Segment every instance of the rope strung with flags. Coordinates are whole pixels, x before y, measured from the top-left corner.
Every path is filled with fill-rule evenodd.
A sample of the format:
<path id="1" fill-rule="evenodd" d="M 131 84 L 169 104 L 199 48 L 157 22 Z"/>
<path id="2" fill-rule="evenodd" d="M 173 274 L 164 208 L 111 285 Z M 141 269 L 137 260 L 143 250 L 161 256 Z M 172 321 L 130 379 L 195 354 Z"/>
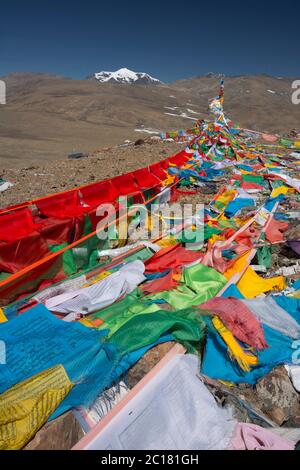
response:
<path id="1" fill-rule="evenodd" d="M 212 113 L 215 117 L 215 122 L 222 125 L 227 125 L 227 119 L 225 116 L 223 107 L 224 103 L 224 80 L 222 79 L 220 83 L 219 95 L 210 101 L 209 108 Z"/>

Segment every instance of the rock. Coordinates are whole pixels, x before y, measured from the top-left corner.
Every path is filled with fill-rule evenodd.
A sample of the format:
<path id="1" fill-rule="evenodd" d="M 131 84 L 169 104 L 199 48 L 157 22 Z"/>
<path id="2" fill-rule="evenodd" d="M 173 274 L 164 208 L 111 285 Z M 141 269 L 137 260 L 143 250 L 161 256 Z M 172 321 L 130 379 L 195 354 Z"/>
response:
<path id="1" fill-rule="evenodd" d="M 88 157 L 88 154 L 87 153 L 77 152 L 78 153 L 74 153 L 68 154 L 68 158 L 71 159 L 77 159 L 84 158 Z"/>
<path id="2" fill-rule="evenodd" d="M 145 144 L 145 141 L 143 139 L 140 139 L 136 140 L 134 144 L 135 146 L 139 146 Z"/>
<path id="3" fill-rule="evenodd" d="M 71 411 L 69 411 L 56 419 L 47 423 L 41 428 L 33 439 L 25 446 L 24 450 L 69 450 L 82 438 L 84 434 L 81 427 Z"/>
<path id="4" fill-rule="evenodd" d="M 280 425 L 287 421 L 294 415 L 299 413 L 299 396 L 293 387 L 284 367 L 281 366 L 276 368 L 266 376 L 259 381 L 256 386 L 256 393 L 258 398 L 262 403 L 262 411 L 266 413 L 275 422 Z"/>
<path id="5" fill-rule="evenodd" d="M 270 418 L 277 424 L 281 425 L 286 421 L 286 417 L 282 409 L 274 407 L 274 408 L 270 410 L 269 409 L 267 413 Z"/>
<path id="6" fill-rule="evenodd" d="M 175 343 L 173 342 L 167 342 L 158 345 L 151 349 L 129 370 L 126 383 L 127 382 L 129 387 L 131 388 L 137 384 L 166 354 L 173 347 Z"/>
<path id="7" fill-rule="evenodd" d="M 36 166 L 28 166 L 30 167 L 26 167 L 25 170 L 28 171 L 32 170 L 36 170 L 40 167 Z"/>

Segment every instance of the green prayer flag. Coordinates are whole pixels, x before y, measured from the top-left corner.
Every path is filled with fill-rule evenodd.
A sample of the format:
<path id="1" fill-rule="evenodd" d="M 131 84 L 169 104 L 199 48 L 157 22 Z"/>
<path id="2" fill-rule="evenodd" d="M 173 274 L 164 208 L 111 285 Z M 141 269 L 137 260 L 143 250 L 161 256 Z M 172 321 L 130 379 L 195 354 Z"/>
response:
<path id="1" fill-rule="evenodd" d="M 192 309 L 184 309 L 182 310 L 174 311 L 160 310 L 146 315 L 142 314 L 134 317 L 114 333 L 109 339 L 109 343 L 116 345 L 122 354 L 128 353 L 155 342 L 165 334 L 172 334 L 175 340 L 181 343 L 187 348 L 189 352 L 197 352 L 200 341 L 204 339 L 206 324 L 202 319 L 200 314 Z"/>
<path id="2" fill-rule="evenodd" d="M 146 297 L 154 300 L 161 299 L 168 303 L 175 308 L 184 308 L 199 305 L 216 296 L 221 289 L 226 285 L 227 280 L 224 276 L 214 269 L 200 264 L 194 265 L 184 269 L 181 281 L 182 285 L 178 286 L 177 288 L 170 291 L 165 291 Z"/>

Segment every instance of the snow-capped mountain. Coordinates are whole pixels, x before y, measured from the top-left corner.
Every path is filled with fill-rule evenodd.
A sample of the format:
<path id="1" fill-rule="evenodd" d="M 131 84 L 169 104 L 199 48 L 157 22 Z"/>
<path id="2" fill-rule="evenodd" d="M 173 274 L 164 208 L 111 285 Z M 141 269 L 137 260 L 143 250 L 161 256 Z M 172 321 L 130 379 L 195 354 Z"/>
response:
<path id="1" fill-rule="evenodd" d="M 103 71 L 94 74 L 94 78 L 100 82 L 103 83 L 111 82 L 112 83 L 139 84 L 150 84 L 157 85 L 163 82 L 153 77 L 146 73 L 132 71 L 126 68 L 122 68 L 114 72 L 107 71 Z"/>

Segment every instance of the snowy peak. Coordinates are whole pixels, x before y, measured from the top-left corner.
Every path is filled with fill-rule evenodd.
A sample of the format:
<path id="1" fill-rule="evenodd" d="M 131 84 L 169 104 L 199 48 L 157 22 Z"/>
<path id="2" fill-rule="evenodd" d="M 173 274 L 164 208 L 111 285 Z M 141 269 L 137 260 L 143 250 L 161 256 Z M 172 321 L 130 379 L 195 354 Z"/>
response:
<path id="1" fill-rule="evenodd" d="M 104 71 L 94 74 L 94 78 L 98 81 L 102 83 L 109 83 L 107 82 L 113 83 L 136 84 L 152 84 L 156 85 L 162 83 L 161 81 L 153 77 L 146 73 L 136 72 L 130 70 L 126 68 L 122 68 L 114 72 Z"/>

